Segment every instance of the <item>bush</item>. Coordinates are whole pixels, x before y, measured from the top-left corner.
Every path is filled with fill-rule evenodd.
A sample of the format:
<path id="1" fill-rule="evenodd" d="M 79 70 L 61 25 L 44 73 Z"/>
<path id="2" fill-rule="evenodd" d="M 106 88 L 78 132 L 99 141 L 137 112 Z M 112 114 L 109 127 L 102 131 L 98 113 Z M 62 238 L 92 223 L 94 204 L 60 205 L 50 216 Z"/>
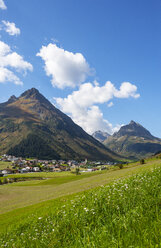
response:
<path id="1" fill-rule="evenodd" d="M 14 182 L 13 178 L 8 178 L 8 183 L 13 183 Z"/>
<path id="2" fill-rule="evenodd" d="M 80 169 L 78 168 L 77 167 L 75 172 L 77 176 L 78 175 L 80 174 Z"/>
<path id="3" fill-rule="evenodd" d="M 7 178 L 4 178 L 3 180 L 3 184 L 7 184 L 8 182 Z"/>
<path id="4" fill-rule="evenodd" d="M 140 162 L 140 164 L 145 164 L 145 160 L 143 159 L 141 159 Z"/>
<path id="5" fill-rule="evenodd" d="M 18 178 L 13 178 L 13 182 L 17 182 L 18 180 Z"/>
<path id="6" fill-rule="evenodd" d="M 123 169 L 123 164 L 118 164 L 118 167 L 121 169 Z"/>

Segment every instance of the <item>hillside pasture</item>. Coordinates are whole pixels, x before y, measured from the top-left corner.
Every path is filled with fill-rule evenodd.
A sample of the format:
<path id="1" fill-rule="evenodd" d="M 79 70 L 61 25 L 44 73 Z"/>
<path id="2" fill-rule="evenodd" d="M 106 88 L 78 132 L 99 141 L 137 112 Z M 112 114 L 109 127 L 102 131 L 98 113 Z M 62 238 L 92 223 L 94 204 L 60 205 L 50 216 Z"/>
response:
<path id="1" fill-rule="evenodd" d="M 122 169 L 116 168 L 110 170 L 99 172 L 101 171 L 86 173 L 77 176 L 70 173 L 71 172 L 53 173 L 42 173 L 43 177 L 45 177 L 50 179 L 43 180 L 42 181 L 36 180 L 20 182 L 13 183 L 0 186 L 0 194 L 1 198 L 0 205 L 0 214 L 19 208 L 35 204 L 60 197 L 73 194 L 97 187 L 101 185 L 105 185 L 113 181 L 123 177 L 127 177 L 134 174 L 151 168 L 160 165 L 161 161 L 159 160 L 155 160 L 152 162 L 146 162 L 143 166 L 138 163 L 126 166 Z M 40 177 L 41 173 L 28 173 L 22 175 L 27 177 L 32 175 Z M 21 174 L 16 176 L 22 176 Z M 12 177 L 13 175 L 8 176 Z M 51 179 L 49 175 L 52 177 Z"/>
<path id="2" fill-rule="evenodd" d="M 0 161 L 0 170 L 2 170 L 8 168 L 12 168 L 12 163 L 10 162 L 6 162 Z"/>
<path id="3" fill-rule="evenodd" d="M 10 226 L 4 234 L 4 227 L 0 239 L 1 247 L 12 248 L 10 247 L 23 248 L 33 247 L 42 248 L 40 247 L 49 248 L 64 248 L 68 247 L 73 248 L 92 248 L 99 247 L 104 248 L 111 247 L 109 248 L 150 247 L 160 247 L 161 243 L 161 210 L 160 206 L 161 184 L 161 162 L 151 164 L 129 168 L 111 172 L 111 176 L 118 180 L 111 180 L 109 184 L 77 194 L 64 197 L 32 206 L 7 213 L 0 216 L 0 223 L 4 224 L 1 217 L 6 217 L 6 221 L 16 220 L 16 214 L 22 217 L 18 221 Z M 103 176 L 108 173 L 96 176 Z M 121 173 L 116 175 L 117 171 Z M 124 170 L 124 176 L 122 173 Z"/>

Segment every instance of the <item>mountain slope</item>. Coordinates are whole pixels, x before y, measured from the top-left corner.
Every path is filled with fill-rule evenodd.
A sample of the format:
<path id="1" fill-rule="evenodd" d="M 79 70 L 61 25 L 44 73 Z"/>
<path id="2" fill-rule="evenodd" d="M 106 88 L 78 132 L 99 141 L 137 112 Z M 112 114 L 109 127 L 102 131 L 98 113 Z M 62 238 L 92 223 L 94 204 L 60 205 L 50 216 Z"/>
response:
<path id="1" fill-rule="evenodd" d="M 17 156 L 29 156 L 41 158 L 50 158 L 75 159 L 84 159 L 86 158 L 94 160 L 115 160 L 120 158 L 113 152 L 112 152 L 84 131 L 77 125 L 66 115 L 56 108 L 42 95 L 41 95 L 37 89 L 33 88 L 23 93 L 20 97 L 16 98 L 14 95 L 5 103 L 0 104 L 0 153 L 6 153 L 13 154 Z"/>
<path id="2" fill-rule="evenodd" d="M 106 132 L 103 132 L 99 130 L 95 132 L 91 135 L 94 137 L 94 138 L 101 142 L 103 142 L 111 135 Z"/>
<path id="3" fill-rule="evenodd" d="M 110 137 L 106 140 L 104 142 L 105 145 L 109 148 L 115 152 L 117 152 L 123 156 L 130 157 L 128 158 L 135 159 L 139 159 L 143 157 L 150 156 L 160 150 L 161 150 L 161 139 L 152 136 L 150 132 L 139 124 L 133 121 L 131 121 L 128 125 L 122 126 L 119 131 L 115 133 Z"/>

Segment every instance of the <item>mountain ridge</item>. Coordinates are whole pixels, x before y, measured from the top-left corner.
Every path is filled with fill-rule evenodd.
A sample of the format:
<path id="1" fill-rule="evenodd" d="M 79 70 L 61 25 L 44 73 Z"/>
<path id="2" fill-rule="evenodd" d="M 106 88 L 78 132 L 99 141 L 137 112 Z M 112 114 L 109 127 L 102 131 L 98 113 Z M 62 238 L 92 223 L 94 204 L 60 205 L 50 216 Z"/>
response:
<path id="1" fill-rule="evenodd" d="M 119 131 L 114 133 L 114 134 L 104 141 L 104 144 L 113 151 L 132 159 L 140 159 L 140 158 L 153 155 L 157 151 L 161 150 L 161 139 L 158 138 L 152 135 L 148 130 L 138 123 L 132 120 L 129 124 L 122 126 Z"/>
<path id="2" fill-rule="evenodd" d="M 110 136 L 111 136 L 109 133 L 101 131 L 102 130 L 97 130 L 99 131 L 95 131 L 92 135 L 94 138 L 101 142 L 103 142 Z"/>
<path id="3" fill-rule="evenodd" d="M 128 124 L 121 127 L 119 131 L 113 134 L 113 136 L 117 137 L 125 135 L 136 136 L 142 137 L 150 139 L 154 139 L 155 138 L 156 140 L 156 137 L 155 137 L 146 129 L 140 124 L 132 120 L 130 120 L 132 121 Z"/>
<path id="4" fill-rule="evenodd" d="M 0 104 L 0 153 L 11 153 L 9 154 L 28 156 L 26 147 L 31 143 L 33 150 L 32 156 L 41 155 L 42 150 L 43 157 L 52 157 L 55 153 L 56 158 L 69 159 L 84 159 L 86 158 L 94 160 L 105 160 L 114 161 L 121 157 L 111 151 L 102 144 L 89 135 L 80 127 L 73 122 L 71 118 L 63 113 L 52 104 L 36 89 L 32 88 L 24 92 L 18 97 L 13 96 L 6 102 Z M 50 149 L 51 156 L 47 155 L 45 156 L 42 146 L 38 147 L 40 151 L 36 151 L 36 147 L 39 142 L 44 144 L 44 146 L 52 148 Z"/>

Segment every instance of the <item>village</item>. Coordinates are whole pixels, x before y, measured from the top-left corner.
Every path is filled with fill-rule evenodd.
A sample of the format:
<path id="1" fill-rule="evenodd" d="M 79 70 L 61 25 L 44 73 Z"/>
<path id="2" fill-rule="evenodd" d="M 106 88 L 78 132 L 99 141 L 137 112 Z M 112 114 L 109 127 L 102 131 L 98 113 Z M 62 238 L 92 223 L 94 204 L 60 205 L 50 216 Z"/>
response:
<path id="1" fill-rule="evenodd" d="M 61 160 L 41 160 L 33 158 L 26 158 L 26 159 L 5 154 L 1 156 L 0 157 L 0 161 L 2 162 L 6 162 L 6 168 L 3 168 L 0 172 L 1 176 L 4 176 L 10 174 L 24 173 L 39 172 L 55 172 L 72 171 L 77 169 L 75 168 L 79 168 L 81 172 L 90 172 L 98 170 L 103 170 L 107 169 L 107 166 L 111 166 L 117 164 L 112 162 L 107 161 L 105 164 L 105 162 L 97 161 L 88 161 L 86 158 L 85 160 L 80 162 L 73 160 L 67 160 L 69 161 Z M 11 162 L 9 167 L 7 162 Z"/>

